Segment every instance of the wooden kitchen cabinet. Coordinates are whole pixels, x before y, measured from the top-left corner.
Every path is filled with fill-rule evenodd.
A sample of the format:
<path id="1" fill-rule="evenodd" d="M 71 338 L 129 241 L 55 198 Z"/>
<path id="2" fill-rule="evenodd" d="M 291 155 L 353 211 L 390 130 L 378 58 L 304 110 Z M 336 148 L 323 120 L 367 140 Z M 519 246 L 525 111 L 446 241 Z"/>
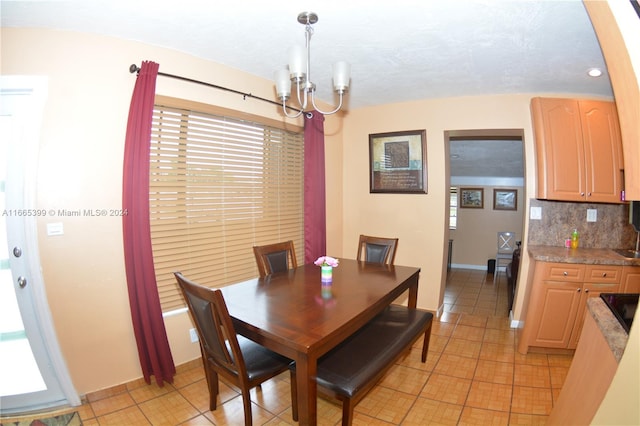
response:
<path id="1" fill-rule="evenodd" d="M 597 297 L 602 293 L 619 292 L 623 267 L 613 265 L 591 265 L 545 262 L 536 262 L 529 303 L 524 328 L 518 349 L 520 353 L 527 353 L 530 346 L 548 348 L 575 349 L 584 323 L 587 299 L 591 297 Z"/>
<path id="2" fill-rule="evenodd" d="M 624 266 L 622 271 L 621 288 L 621 293 L 640 293 L 640 266 Z"/>
<path id="3" fill-rule="evenodd" d="M 578 342 L 581 335 L 587 310 L 586 306 L 588 298 L 599 297 L 601 293 L 616 293 L 620 292 L 620 284 L 623 268 L 619 266 L 603 265 L 585 265 L 585 281 L 582 288 L 578 311 L 576 317 L 569 342 L 568 349 L 576 349 Z"/>
<path id="4" fill-rule="evenodd" d="M 537 198 L 568 201 L 618 203 L 623 189 L 623 164 L 622 147 L 616 106 L 614 102 L 557 98 L 532 98 L 531 107 L 535 136 L 537 160 Z"/>
<path id="5" fill-rule="evenodd" d="M 580 301 L 582 281 L 584 274 L 584 267 L 580 265 L 556 263 L 536 262 L 529 304 L 524 328 L 519 347 L 520 353 L 527 353 L 529 346 L 552 348 L 568 348 Z"/>

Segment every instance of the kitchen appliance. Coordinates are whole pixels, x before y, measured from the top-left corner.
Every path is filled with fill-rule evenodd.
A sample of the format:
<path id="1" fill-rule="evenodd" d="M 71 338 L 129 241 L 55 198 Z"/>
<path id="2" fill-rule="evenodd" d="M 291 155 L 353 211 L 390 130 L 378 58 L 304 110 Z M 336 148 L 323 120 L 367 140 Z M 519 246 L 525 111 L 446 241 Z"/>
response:
<path id="1" fill-rule="evenodd" d="M 613 313 L 628 334 L 632 324 L 638 304 L 640 294 L 636 293 L 601 293 L 600 296 L 604 301 Z"/>

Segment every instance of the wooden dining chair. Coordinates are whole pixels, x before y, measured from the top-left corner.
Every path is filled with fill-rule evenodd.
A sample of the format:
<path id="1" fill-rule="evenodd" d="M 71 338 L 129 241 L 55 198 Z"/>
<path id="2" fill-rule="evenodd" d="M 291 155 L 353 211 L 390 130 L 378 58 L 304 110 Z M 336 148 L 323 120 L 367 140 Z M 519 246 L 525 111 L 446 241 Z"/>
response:
<path id="1" fill-rule="evenodd" d="M 357 256 L 357 260 L 363 260 L 366 262 L 380 263 L 384 264 L 393 265 L 398 242 L 398 238 L 389 238 L 361 235 L 360 235 L 359 240 Z"/>
<path id="2" fill-rule="evenodd" d="M 293 361 L 274 352 L 236 333 L 221 291 L 202 286 L 187 279 L 179 272 L 174 273 L 187 305 L 198 334 L 205 373 L 210 395 L 210 410 L 214 411 L 217 407 L 218 385 L 218 374 L 241 390 L 244 408 L 245 425 L 250 426 L 252 421 L 250 390 L 293 366 Z M 295 373 L 293 367 L 291 371 L 292 383 L 295 383 Z"/>
<path id="3" fill-rule="evenodd" d="M 272 273 L 285 271 L 297 267 L 294 245 L 293 240 L 259 246 L 254 246 L 253 248 L 260 277 L 263 277 Z"/>

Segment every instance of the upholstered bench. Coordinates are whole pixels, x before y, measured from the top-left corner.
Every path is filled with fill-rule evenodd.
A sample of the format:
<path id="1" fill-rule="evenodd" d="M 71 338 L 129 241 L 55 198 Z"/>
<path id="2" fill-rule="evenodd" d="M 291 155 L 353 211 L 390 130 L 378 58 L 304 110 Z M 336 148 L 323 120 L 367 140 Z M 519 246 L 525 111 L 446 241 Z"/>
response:
<path id="1" fill-rule="evenodd" d="M 351 425 L 355 406 L 377 382 L 412 345 L 424 334 L 424 340 L 421 357 L 422 363 L 426 361 L 433 316 L 431 312 L 395 305 L 391 305 L 358 331 L 318 360 L 317 377 L 318 391 L 342 401 L 343 407 L 342 425 Z M 295 381 L 292 385 L 292 399 L 293 419 L 298 420 Z"/>

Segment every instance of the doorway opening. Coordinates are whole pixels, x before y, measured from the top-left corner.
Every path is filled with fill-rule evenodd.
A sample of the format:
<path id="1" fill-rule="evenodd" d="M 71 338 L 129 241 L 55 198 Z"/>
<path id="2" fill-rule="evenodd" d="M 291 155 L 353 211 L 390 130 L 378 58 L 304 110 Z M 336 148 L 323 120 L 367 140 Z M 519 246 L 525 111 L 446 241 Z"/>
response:
<path id="1" fill-rule="evenodd" d="M 495 266 L 498 248 L 498 232 L 515 232 L 515 240 L 520 242 L 523 238 L 525 222 L 526 191 L 525 178 L 524 129 L 483 129 L 481 130 L 458 130 L 445 132 L 446 155 L 448 159 L 446 167 L 446 182 L 450 195 L 447 199 L 449 215 L 446 232 L 448 233 L 450 251 L 449 256 L 450 269 L 474 270 L 483 273 L 501 274 L 502 285 L 506 284 L 505 263 Z"/>
<path id="2" fill-rule="evenodd" d="M 516 233 L 516 240 L 522 241 L 524 226 L 524 208 L 526 197 L 523 140 L 524 131 L 520 129 L 508 129 L 484 130 L 461 130 L 445 132 L 446 153 L 449 159 L 447 171 L 449 192 L 457 196 L 457 205 L 452 212 L 452 195 L 449 201 L 450 216 L 455 214 L 455 229 L 451 228 L 452 221 L 448 222 L 449 239 L 453 239 L 452 267 L 481 270 L 486 268 L 489 259 L 495 258 L 497 246 L 497 233 L 503 231 L 512 231 Z"/>

